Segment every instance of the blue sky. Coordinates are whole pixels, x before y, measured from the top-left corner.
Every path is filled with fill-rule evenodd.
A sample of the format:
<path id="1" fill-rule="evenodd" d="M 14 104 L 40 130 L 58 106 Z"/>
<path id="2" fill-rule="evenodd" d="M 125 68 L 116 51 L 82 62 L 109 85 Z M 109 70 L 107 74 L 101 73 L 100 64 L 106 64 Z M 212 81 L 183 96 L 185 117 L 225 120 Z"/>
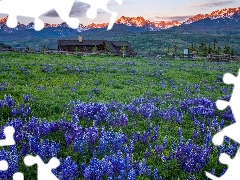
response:
<path id="1" fill-rule="evenodd" d="M 225 8 L 240 7 L 240 0 L 178 0 L 123 0 L 123 5 L 116 4 L 114 0 L 110 0 L 108 6 L 109 10 L 118 12 L 118 18 L 122 16 L 128 16 L 130 17 L 141 16 L 151 21 L 169 21 L 173 20 L 182 21 L 186 20 L 187 18 L 197 14 L 204 14 L 209 13 L 213 11 Z M 80 22 L 85 25 L 92 23 L 98 23 L 109 22 L 110 14 L 103 11 L 99 10 L 97 18 L 93 20 L 88 19 L 85 14 L 89 6 L 85 4 L 76 1 L 73 7 L 71 12 L 71 16 L 79 18 Z M 61 23 L 62 21 L 54 11 L 52 11 L 41 17 L 44 22 L 53 23 Z M 26 24 L 33 21 L 35 19 L 29 18 L 18 17 L 19 22 Z M 6 16 L 1 14 L 0 17 Z"/>

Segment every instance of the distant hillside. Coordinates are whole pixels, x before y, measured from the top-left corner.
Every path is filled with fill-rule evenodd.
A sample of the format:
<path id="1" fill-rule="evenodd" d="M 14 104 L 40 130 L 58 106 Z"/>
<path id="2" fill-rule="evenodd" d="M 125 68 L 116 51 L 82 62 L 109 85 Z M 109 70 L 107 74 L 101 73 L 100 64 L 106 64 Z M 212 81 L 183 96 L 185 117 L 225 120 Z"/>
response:
<path id="1" fill-rule="evenodd" d="M 30 48 L 41 49 L 44 45 L 50 48 L 57 48 L 57 39 L 76 39 L 80 34 L 85 39 L 125 40 L 130 42 L 134 49 L 138 51 L 172 51 L 174 43 L 176 44 L 179 52 L 182 52 L 184 48 L 193 44 L 195 42 L 197 46 L 204 39 L 205 43 L 212 46 L 214 38 L 218 41 L 217 46 L 223 48 L 227 44 L 234 48 L 236 53 L 240 53 L 240 7 L 236 8 L 231 8 L 219 10 L 208 14 L 199 14 L 189 18 L 186 22 L 181 23 L 173 21 L 171 22 L 162 22 L 157 24 L 141 17 L 122 17 L 117 20 L 112 30 L 107 31 L 107 23 L 98 25 L 96 24 L 92 24 L 85 27 L 79 24 L 79 28 L 75 30 L 68 27 L 66 23 L 58 24 L 60 25 L 45 24 L 45 28 L 41 31 L 38 32 L 33 29 L 34 25 L 33 22 L 26 26 L 19 23 L 17 28 L 10 29 L 6 25 L 7 18 L 0 19 L 0 41 L 8 44 L 14 47 L 30 46 Z"/>

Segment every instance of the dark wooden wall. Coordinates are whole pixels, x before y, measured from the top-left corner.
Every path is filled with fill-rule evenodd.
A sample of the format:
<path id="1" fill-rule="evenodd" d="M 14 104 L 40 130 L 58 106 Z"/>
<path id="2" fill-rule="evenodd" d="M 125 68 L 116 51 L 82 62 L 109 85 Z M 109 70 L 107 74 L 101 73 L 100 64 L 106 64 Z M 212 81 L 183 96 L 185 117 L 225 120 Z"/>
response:
<path id="1" fill-rule="evenodd" d="M 78 48 L 78 52 L 87 52 L 85 51 L 89 52 L 92 52 L 92 49 L 96 46 L 94 45 L 82 46 L 73 46 L 75 45 L 71 46 L 66 46 L 62 45 L 64 46 L 59 46 L 58 49 L 60 50 L 72 52 L 75 52 L 75 48 L 77 47 Z M 99 45 L 97 46 L 98 50 L 101 50 L 101 45 Z"/>

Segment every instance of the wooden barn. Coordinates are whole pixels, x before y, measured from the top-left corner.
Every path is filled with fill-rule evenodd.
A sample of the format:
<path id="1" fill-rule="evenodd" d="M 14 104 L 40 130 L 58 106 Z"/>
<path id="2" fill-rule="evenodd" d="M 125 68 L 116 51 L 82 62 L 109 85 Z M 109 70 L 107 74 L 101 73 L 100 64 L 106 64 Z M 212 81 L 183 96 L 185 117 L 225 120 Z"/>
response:
<path id="1" fill-rule="evenodd" d="M 130 44 L 126 41 L 116 41 L 96 40 L 82 40 L 82 36 L 78 37 L 78 40 L 58 40 L 58 51 L 78 52 L 87 53 L 92 53 L 94 50 L 100 52 L 106 52 L 106 51 L 116 56 L 121 56 L 123 55 L 121 50 L 122 50 L 123 45 L 125 47 L 125 51 L 124 56 L 135 56 L 136 54 Z"/>

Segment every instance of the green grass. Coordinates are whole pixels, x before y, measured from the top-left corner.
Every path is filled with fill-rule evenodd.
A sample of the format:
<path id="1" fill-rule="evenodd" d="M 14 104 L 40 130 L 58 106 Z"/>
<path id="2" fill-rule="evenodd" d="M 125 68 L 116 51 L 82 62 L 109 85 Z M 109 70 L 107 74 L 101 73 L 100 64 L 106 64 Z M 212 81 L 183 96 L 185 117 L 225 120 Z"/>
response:
<path id="1" fill-rule="evenodd" d="M 171 98 L 166 98 L 166 103 L 158 106 L 163 109 L 178 105 L 170 100 L 182 100 L 189 95 L 185 92 L 185 88 L 188 88 L 194 97 L 205 97 L 215 101 L 224 95 L 221 88 L 232 88 L 222 82 L 215 82 L 217 74 L 222 76 L 226 71 L 236 75 L 240 64 L 236 62 L 228 63 L 221 63 L 190 61 L 149 59 L 135 58 L 124 58 L 109 56 L 90 56 L 86 57 L 59 55 L 43 55 L 8 53 L 2 53 L 0 56 L 0 84 L 4 82 L 8 83 L 7 89 L 0 92 L 0 99 L 4 99 L 4 95 L 10 94 L 20 105 L 23 101 L 22 94 L 30 94 L 36 97 L 36 101 L 28 103 L 32 109 L 32 115 L 41 119 L 45 119 L 49 121 L 58 121 L 63 118 L 72 119 L 67 114 L 66 106 L 73 100 L 79 100 L 87 102 L 103 102 L 108 103 L 112 100 L 123 103 L 131 102 L 135 98 L 144 96 L 164 98 L 164 95 L 171 93 Z M 191 137 L 194 127 L 190 117 L 185 116 L 183 124 L 165 122 L 160 119 L 153 119 L 153 124 L 159 124 L 161 129 L 157 143 L 162 145 L 164 137 L 169 138 L 169 144 L 177 140 L 177 133 L 178 127 L 182 128 L 185 141 Z M 177 161 L 172 161 L 164 164 L 161 159 L 157 159 L 153 153 L 148 162 L 149 165 L 159 168 L 159 172 L 164 179 L 187 179 L 189 175 L 183 171 Z M 130 121 L 126 128 L 122 128 L 123 132 L 129 135 L 134 131 L 138 131 L 142 132 L 147 130 L 149 126 L 144 118 L 129 115 Z M 67 157 L 70 153 L 77 162 L 88 161 L 88 155 L 85 157 L 80 157 L 72 152 L 69 146 L 60 153 L 62 157 Z M 135 147 L 134 159 L 140 160 L 144 157 L 143 154 L 148 144 L 144 145 L 137 143 Z M 209 171 L 214 167 L 218 166 L 218 171 L 225 166 L 217 164 L 216 153 L 213 159 L 203 170 Z M 65 146 L 64 136 L 60 133 L 46 137 L 52 140 L 60 140 L 62 145 Z M 9 110 L 0 111 L 1 126 L 7 119 Z M 48 73 L 41 70 L 44 64 L 49 64 L 54 70 Z M 74 72 L 64 71 L 65 66 L 72 66 L 74 69 L 79 68 L 79 72 Z M 23 68 L 28 69 L 29 73 L 25 74 L 17 68 L 21 66 Z M 93 124 L 82 120 L 80 124 L 86 127 Z M 200 173 L 195 176 L 199 179 L 204 179 L 204 173 Z M 197 84 L 200 86 L 200 92 L 196 92 L 193 86 Z M 131 125 L 133 121 L 137 121 L 137 126 L 133 129 Z M 95 94 L 92 90 L 97 87 L 101 92 Z M 160 86 L 160 82 L 166 82 L 166 88 Z M 40 86 L 44 86 L 46 90 L 36 90 Z M 169 146 L 169 151 L 164 152 L 167 156 L 171 147 Z M 118 127 L 113 130 L 117 132 L 120 128 Z M 71 92 L 71 88 L 76 88 L 74 92 Z M 206 87 L 216 87 L 210 90 Z M 25 171 L 20 164 L 20 170 Z M 129 61 L 133 65 L 126 65 Z M 25 177 L 32 177 L 31 173 Z M 89 72 L 83 73 L 88 68 Z M 138 177 L 138 179 L 144 179 L 144 177 Z M 7 65 L 10 69 L 6 70 Z M 198 143 L 201 145 L 201 139 Z M 36 172 L 32 169 L 31 172 Z"/>

